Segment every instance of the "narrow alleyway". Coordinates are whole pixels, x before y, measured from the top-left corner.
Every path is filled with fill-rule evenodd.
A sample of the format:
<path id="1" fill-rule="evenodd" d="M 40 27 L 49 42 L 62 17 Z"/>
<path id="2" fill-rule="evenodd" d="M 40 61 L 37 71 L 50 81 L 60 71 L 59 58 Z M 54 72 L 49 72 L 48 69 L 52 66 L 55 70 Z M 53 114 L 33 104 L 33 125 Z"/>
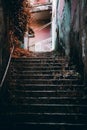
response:
<path id="1" fill-rule="evenodd" d="M 36 4 L 32 5 L 31 10 L 30 8 L 31 14 L 30 23 L 30 27 L 33 29 L 34 33 L 34 37 L 30 38 L 29 37 L 29 41 L 26 41 L 25 44 L 25 50 L 27 47 L 27 42 L 29 45 L 29 50 L 35 52 L 45 52 L 49 51 L 49 53 L 52 49 L 52 34 L 51 30 L 52 26 L 52 4 L 50 2 L 46 3 L 48 2 L 44 3 L 46 2 L 42 3 L 44 4 L 36 2 Z"/>
<path id="2" fill-rule="evenodd" d="M 35 33 L 35 37 L 34 38 L 30 38 L 29 41 L 29 47 L 30 45 L 29 49 L 32 51 L 38 52 L 42 52 L 51 51 L 51 47 L 52 49 L 51 44 L 52 44 L 51 37 L 51 21 L 47 21 L 43 20 L 45 21 L 32 21 L 31 26 L 33 29 Z"/>
<path id="3" fill-rule="evenodd" d="M 0 86 L 0 129 L 13 130 L 17 129 L 30 130 L 34 129 L 40 130 L 44 129 L 53 130 L 57 129 L 58 130 L 87 130 L 87 70 L 87 63 L 86 54 L 87 50 L 86 41 L 87 33 L 86 26 L 81 26 L 83 25 L 82 20 L 83 22 L 87 18 L 87 10 L 86 13 L 86 17 L 82 17 L 85 9 L 85 5 L 87 5 L 85 0 L 81 1 L 77 0 L 53 0 L 55 6 L 52 13 L 52 17 L 54 20 L 51 26 L 51 18 L 43 20 L 36 18 L 37 19 L 32 19 L 30 23 L 30 27 L 34 30 L 35 36 L 28 39 L 29 35 L 27 35 L 27 40 L 23 46 L 27 52 L 31 53 L 31 55 L 25 55 L 27 56 L 22 55 L 17 57 L 13 57 L 12 52 L 11 54 L 7 66 L 4 77 Z M 28 31 L 27 22 L 26 24 L 26 28 L 24 28 L 25 31 L 23 37 L 24 39 L 25 32 Z M 73 1 L 77 1 L 76 7 L 73 9 L 74 5 Z M 59 50 L 54 49 L 52 50 L 52 44 L 55 49 L 56 44 Z M 73 12 L 73 19 L 71 22 L 70 16 Z M 36 0 L 36 2 L 41 1 L 43 2 L 45 0 Z M 53 35 L 51 37 L 51 30 Z M 56 11 L 61 11 L 62 15 L 61 13 Z M 81 22 L 80 19 L 80 15 L 81 17 Z"/>

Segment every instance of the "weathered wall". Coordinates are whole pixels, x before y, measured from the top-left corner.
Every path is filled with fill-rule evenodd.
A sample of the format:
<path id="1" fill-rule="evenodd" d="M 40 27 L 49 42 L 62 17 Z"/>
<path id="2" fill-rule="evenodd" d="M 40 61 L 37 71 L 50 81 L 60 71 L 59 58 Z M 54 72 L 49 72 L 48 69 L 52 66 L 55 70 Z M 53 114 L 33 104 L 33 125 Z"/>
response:
<path id="1" fill-rule="evenodd" d="M 81 7 L 81 2 L 80 4 L 81 0 L 72 0 L 71 3 L 71 21 L 70 36 L 70 56 L 71 60 L 74 60 L 72 61 L 76 64 L 77 68 L 77 69 L 81 74 L 84 79 L 84 66 L 82 58 L 82 43 L 80 39 L 81 35 L 80 31 L 81 23 L 80 24 L 81 21 L 80 20 L 81 16 L 80 18 L 81 12 L 80 13 Z"/>
<path id="2" fill-rule="evenodd" d="M 77 66 L 78 71 L 82 74 L 84 79 L 85 79 L 85 82 L 87 82 L 86 80 L 87 78 L 87 1 L 85 0 L 71 0 L 71 19 L 70 24 L 71 22 L 70 29 L 70 56 L 71 58 Z"/>
<path id="3" fill-rule="evenodd" d="M 87 0 L 79 0 L 79 8 L 80 6 L 79 10 L 80 14 L 79 12 L 79 42 L 80 48 L 79 49 L 80 53 L 79 51 L 80 58 L 79 58 L 81 62 L 81 58 L 84 66 L 84 71 L 85 81 L 87 84 Z"/>
<path id="4" fill-rule="evenodd" d="M 57 0 L 56 3 L 56 7 L 55 5 L 53 13 L 52 16 L 53 14 L 52 21 L 54 27 L 55 25 L 55 31 L 53 28 L 54 32 L 54 34 L 52 31 L 53 40 L 52 38 L 53 45 L 55 44 L 54 48 L 57 52 L 58 51 L 65 53 L 66 56 L 68 57 L 70 53 L 70 29 L 71 13 L 71 0 Z M 55 3 L 54 0 L 53 3 Z"/>
<path id="5" fill-rule="evenodd" d="M 65 55 L 68 56 L 70 53 L 70 41 L 69 37 L 70 31 L 70 18 L 71 20 L 70 16 L 71 18 L 70 13 L 70 0 L 62 0 L 59 5 L 58 12 L 58 18 L 59 32 L 59 37 L 60 35 L 59 39 L 60 45 L 61 43 L 65 51 Z"/>
<path id="6" fill-rule="evenodd" d="M 82 74 L 85 79 L 87 78 L 87 1 L 85 0 L 58 0 L 56 7 L 55 5 L 56 9 L 55 22 L 56 23 L 55 28 L 54 34 L 56 34 L 53 40 L 54 40 L 55 46 L 55 50 L 62 52 L 67 56 L 71 58 L 70 59 L 74 61 L 74 62 L 77 66 L 78 71 Z"/>
<path id="7" fill-rule="evenodd" d="M 2 35 L 3 29 L 3 12 L 1 4 L 1 0 L 0 1 L 0 67 L 2 63 L 2 45 L 3 33 Z"/>
<path id="8" fill-rule="evenodd" d="M 78 0 L 73 0 L 75 1 L 72 0 L 71 3 L 71 23 L 70 38 L 70 45 L 71 49 L 70 47 L 71 52 L 70 50 L 71 53 L 70 54 L 71 58 L 77 66 L 78 71 L 80 71 L 83 75 L 84 64 L 83 66 L 82 55 L 82 44 L 80 40 L 81 35 L 80 32 L 80 28 L 82 23 L 81 22 L 80 20 L 81 16 L 80 18 L 81 12 L 80 13 L 81 7 L 81 3 L 80 2 L 82 1 Z"/>
<path id="9" fill-rule="evenodd" d="M 7 4 L 6 6 L 5 0 L 2 1 L 0 0 L 0 80 L 2 76 L 7 63 L 8 58 L 9 54 L 9 50 L 8 37 L 7 33 L 8 29 L 8 24 L 9 26 L 8 21 L 9 23 L 8 18 L 7 12 L 8 12 L 6 8 Z"/>
<path id="10" fill-rule="evenodd" d="M 3 74 L 6 67 L 10 52 L 10 46 L 11 48 L 14 43 L 15 47 L 16 47 L 20 46 L 23 41 L 23 39 L 25 31 L 29 29 L 29 21 L 30 17 L 29 8 L 29 4 L 27 0 L 17 0 L 19 1 L 13 0 L 0 0 L 0 34 L 1 32 L 0 37 L 0 76 L 1 78 Z"/>

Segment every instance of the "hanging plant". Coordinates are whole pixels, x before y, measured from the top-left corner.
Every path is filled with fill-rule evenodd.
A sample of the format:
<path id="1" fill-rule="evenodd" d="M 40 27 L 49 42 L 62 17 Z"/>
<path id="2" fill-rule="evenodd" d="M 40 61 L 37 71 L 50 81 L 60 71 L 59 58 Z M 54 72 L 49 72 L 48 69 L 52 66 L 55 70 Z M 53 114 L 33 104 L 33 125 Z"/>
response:
<path id="1" fill-rule="evenodd" d="M 9 0 L 9 4 L 7 8 L 8 8 L 9 16 L 8 15 L 9 19 L 9 41 L 11 48 L 14 43 L 15 49 L 13 55 L 13 57 L 28 56 L 32 53 L 28 51 L 21 48 L 20 47 L 20 46 L 23 42 L 24 37 L 25 33 L 28 29 L 29 27 L 30 17 L 30 13 L 29 11 L 30 5 L 28 1 L 29 0 Z"/>
<path id="2" fill-rule="evenodd" d="M 20 47 L 20 45 L 23 41 L 24 35 L 26 31 L 29 26 L 30 16 L 29 7 L 30 5 L 28 1 L 26 0 L 10 0 L 9 11 L 10 26 L 10 28 L 9 32 L 11 32 L 13 33 L 9 33 L 9 41 L 12 45 L 12 41 L 14 45 L 18 47 L 18 44 Z"/>

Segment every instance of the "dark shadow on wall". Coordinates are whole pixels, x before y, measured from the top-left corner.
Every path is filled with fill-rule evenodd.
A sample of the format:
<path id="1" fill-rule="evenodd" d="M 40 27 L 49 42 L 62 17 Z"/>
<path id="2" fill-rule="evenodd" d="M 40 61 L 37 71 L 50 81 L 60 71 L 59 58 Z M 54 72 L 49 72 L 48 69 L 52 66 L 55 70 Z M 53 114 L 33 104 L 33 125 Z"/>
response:
<path id="1" fill-rule="evenodd" d="M 74 32 L 73 29 L 71 29 L 70 34 L 70 57 L 71 61 L 73 61 L 76 66 L 77 71 L 82 75 L 82 80 L 84 80 L 84 65 L 82 57 L 82 47 L 80 43 L 80 32 Z"/>
<path id="2" fill-rule="evenodd" d="M 5 70 L 9 56 L 10 50 L 10 46 L 8 42 L 8 36 L 9 22 L 9 12 L 8 7 L 9 1 L 4 0 L 0 0 L 0 82 L 2 78 L 5 71 Z"/>

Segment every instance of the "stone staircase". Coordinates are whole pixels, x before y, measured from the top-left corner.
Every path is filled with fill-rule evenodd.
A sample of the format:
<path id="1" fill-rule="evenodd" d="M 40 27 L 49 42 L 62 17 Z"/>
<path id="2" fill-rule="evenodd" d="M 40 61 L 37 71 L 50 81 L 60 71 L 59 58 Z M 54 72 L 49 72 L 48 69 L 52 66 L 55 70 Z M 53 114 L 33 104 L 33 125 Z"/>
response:
<path id="1" fill-rule="evenodd" d="M 87 94 L 86 92 L 87 88 L 84 86 L 81 75 L 77 72 L 76 67 L 72 62 L 68 62 L 66 58 L 67 57 L 54 55 L 50 53 L 38 53 L 32 57 L 26 58 L 12 58 L 12 59 L 8 73 L 7 78 L 5 89 L 6 87 L 6 89 L 3 95 L 3 99 L 0 105 L 1 105 L 0 110 L 0 128 L 7 128 L 12 130 L 15 129 L 19 128 L 26 129 L 43 129 L 47 128 L 48 129 L 67 130 L 79 129 L 80 130 L 87 130 Z"/>

